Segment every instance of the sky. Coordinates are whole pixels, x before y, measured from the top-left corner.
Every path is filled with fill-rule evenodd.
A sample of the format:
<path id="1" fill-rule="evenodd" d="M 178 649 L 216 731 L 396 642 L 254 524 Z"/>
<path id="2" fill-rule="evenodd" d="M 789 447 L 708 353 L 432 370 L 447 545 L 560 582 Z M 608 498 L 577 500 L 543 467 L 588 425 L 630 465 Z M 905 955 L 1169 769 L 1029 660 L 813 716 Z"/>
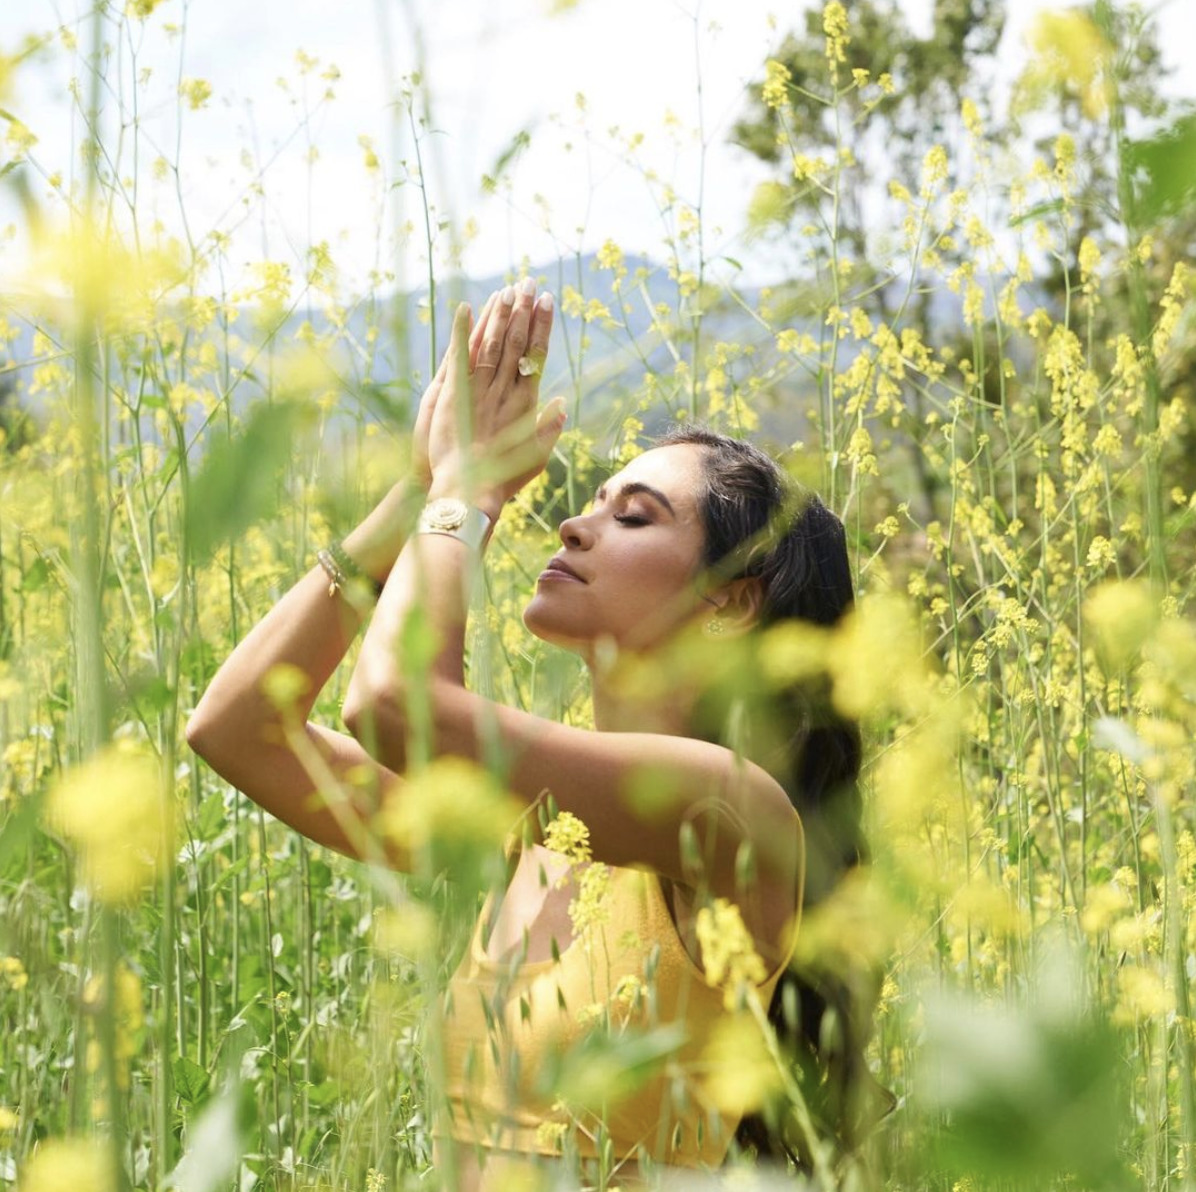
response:
<path id="1" fill-rule="evenodd" d="M 660 211 L 664 187 L 703 211 L 707 252 L 734 257 L 760 277 L 769 273 L 769 250 L 740 236 L 747 198 L 769 170 L 727 142 L 749 83 L 760 78 L 762 63 L 808 5 L 742 0 L 583 0 L 555 15 L 550 0 L 163 0 L 147 22 L 130 24 L 131 37 L 112 49 L 103 123 L 110 144 L 122 144 L 119 174 L 131 177 L 137 153 L 139 219 L 177 234 L 184 225 L 197 242 L 215 231 L 227 235 L 233 265 L 267 258 L 301 263 L 308 244 L 327 242 L 343 288 L 368 289 L 372 270 L 395 272 L 400 286 L 418 286 L 426 268 L 424 193 L 434 207 L 430 220 L 464 230 L 463 269 L 479 277 L 596 249 L 609 238 L 631 253 L 658 253 L 669 220 Z M 38 138 L 33 194 L 49 195 L 51 174 L 70 176 L 82 131 L 67 88 L 78 61 L 59 35 L 54 48 L 21 68 L 7 104 Z M 86 47 L 86 0 L 0 0 L 0 49 L 11 51 L 28 35 L 64 29 Z M 1196 43 L 1196 2 L 1164 0 L 1157 10 L 1174 93 L 1196 97 L 1196 62 L 1178 52 Z M 416 71 L 431 102 L 432 125 L 418 137 L 424 188 L 414 165 L 415 140 L 400 93 Z M 1024 33 L 1043 0 L 1011 0 L 1002 60 L 1013 68 L 1024 58 Z M 0 226 L 10 230 L 2 251 L 10 270 L 22 262 L 24 231 L 12 191 L 0 190 Z M 531 138 L 493 194 L 480 183 L 522 130 Z M 194 111 L 177 99 L 180 78 L 210 84 L 211 98 Z M 914 28 L 928 26 L 933 0 L 903 0 Z M 153 161 L 180 161 L 179 176 L 153 183 Z M 432 257 L 443 271 L 453 237 L 441 231 Z M 367 169 L 365 136 L 384 168 Z M 632 154 L 625 142 L 638 133 L 645 139 Z M 132 136 L 133 101 L 141 134 Z"/>

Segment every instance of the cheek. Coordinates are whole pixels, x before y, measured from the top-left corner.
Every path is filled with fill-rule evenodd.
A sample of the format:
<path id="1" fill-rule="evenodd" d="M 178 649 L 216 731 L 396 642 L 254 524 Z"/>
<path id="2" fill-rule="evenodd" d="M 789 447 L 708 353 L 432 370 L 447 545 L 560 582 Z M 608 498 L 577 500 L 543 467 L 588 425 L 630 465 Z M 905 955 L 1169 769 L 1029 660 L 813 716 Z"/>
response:
<path id="1" fill-rule="evenodd" d="M 611 574 L 617 581 L 606 589 L 604 602 L 612 613 L 623 623 L 653 613 L 671 612 L 692 588 L 696 568 L 689 553 L 668 545 L 646 543 L 623 549 L 611 558 Z"/>

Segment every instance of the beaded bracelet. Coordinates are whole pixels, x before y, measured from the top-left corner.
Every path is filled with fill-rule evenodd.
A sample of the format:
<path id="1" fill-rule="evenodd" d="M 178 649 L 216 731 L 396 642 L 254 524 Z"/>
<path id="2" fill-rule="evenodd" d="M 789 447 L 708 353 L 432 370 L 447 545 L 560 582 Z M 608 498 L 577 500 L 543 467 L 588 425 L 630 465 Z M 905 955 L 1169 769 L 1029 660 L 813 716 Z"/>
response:
<path id="1" fill-rule="evenodd" d="M 367 586 L 371 589 L 375 600 L 379 597 L 384 586 L 382 582 L 365 575 L 360 568 L 347 553 L 339 542 L 333 542 L 327 547 L 318 551 L 316 557 L 318 562 L 330 579 L 328 591 L 330 598 L 350 585 Z"/>

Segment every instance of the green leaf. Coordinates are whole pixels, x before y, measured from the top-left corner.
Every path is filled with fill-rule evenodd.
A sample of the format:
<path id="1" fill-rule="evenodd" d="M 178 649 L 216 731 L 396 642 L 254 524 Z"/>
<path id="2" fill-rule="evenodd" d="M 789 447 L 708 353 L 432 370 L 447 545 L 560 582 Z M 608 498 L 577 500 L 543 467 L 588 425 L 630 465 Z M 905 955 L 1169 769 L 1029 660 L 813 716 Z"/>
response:
<path id="1" fill-rule="evenodd" d="M 45 558 L 39 555 L 24 569 L 21 578 L 21 592 L 32 593 L 42 589 L 50 582 L 50 568 Z"/>
<path id="2" fill-rule="evenodd" d="M 175 1090 L 180 1099 L 191 1105 L 195 1105 L 202 1099 L 208 1088 L 210 1079 L 206 1070 L 186 1056 L 177 1055 L 172 1062 L 172 1072 Z"/>
<path id="3" fill-rule="evenodd" d="M 504 173 L 531 144 L 530 130 L 525 128 L 518 131 L 508 144 L 499 154 L 490 170 L 483 175 L 482 186 L 487 193 L 493 193 L 497 188 L 498 183 Z"/>
<path id="4" fill-rule="evenodd" d="M 194 831 L 199 840 L 211 840 L 226 826 L 227 818 L 223 796 L 218 790 L 208 795 L 201 803 Z"/>
<path id="5" fill-rule="evenodd" d="M 1010 228 L 1016 228 L 1030 222 L 1043 219 L 1048 216 L 1060 213 L 1065 209 L 1065 202 L 1061 198 L 1036 204 L 1021 215 L 1010 220 Z"/>
<path id="6" fill-rule="evenodd" d="M 237 1172 L 245 1147 L 249 1128 L 255 1116 L 252 1090 L 244 1086 L 226 1091 L 212 1101 L 189 1129 L 187 1149 L 174 1172 L 168 1178 L 169 1185 L 180 1192 L 214 1192 L 219 1188 L 227 1187 Z"/>
<path id="7" fill-rule="evenodd" d="M 307 1088 L 307 1096 L 310 1104 L 319 1107 L 326 1107 L 334 1105 L 342 1095 L 341 1085 L 336 1080 L 329 1078 Z"/>
<path id="8" fill-rule="evenodd" d="M 1154 137 L 1130 143 L 1124 155 L 1124 167 L 1129 170 L 1137 193 L 1139 217 L 1147 224 L 1190 205 L 1196 198 L 1196 113 L 1178 119 L 1168 128 Z"/>
<path id="9" fill-rule="evenodd" d="M 312 419 L 314 411 L 295 402 L 258 404 L 249 415 L 239 436 L 217 440 L 211 447 L 191 486 L 186 517 L 189 552 L 194 563 L 204 564 L 222 543 L 240 534 L 256 522 L 271 515 L 278 506 L 280 493 L 279 476 L 291 456 L 296 433 Z"/>

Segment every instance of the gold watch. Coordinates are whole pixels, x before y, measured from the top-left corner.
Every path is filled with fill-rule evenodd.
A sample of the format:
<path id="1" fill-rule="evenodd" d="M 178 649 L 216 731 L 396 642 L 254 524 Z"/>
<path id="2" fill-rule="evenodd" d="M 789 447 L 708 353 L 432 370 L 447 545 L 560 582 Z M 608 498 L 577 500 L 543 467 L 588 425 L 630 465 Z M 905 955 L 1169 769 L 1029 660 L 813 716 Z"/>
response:
<path id="1" fill-rule="evenodd" d="M 480 550 L 486 540 L 491 524 L 490 518 L 478 508 L 468 505 L 460 498 L 444 497 L 430 501 L 421 512 L 417 525 L 417 532 L 441 534 L 457 538 L 476 550 Z"/>

